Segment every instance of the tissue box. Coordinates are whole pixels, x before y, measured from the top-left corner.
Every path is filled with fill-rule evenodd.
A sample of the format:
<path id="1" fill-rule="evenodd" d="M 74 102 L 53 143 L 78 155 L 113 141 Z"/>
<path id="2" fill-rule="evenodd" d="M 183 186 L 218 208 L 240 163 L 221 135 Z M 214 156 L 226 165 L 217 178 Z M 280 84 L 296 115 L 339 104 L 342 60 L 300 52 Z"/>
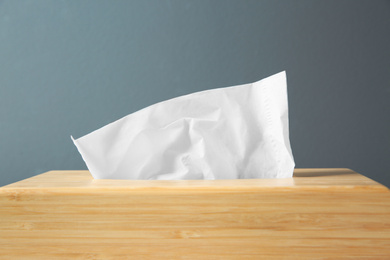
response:
<path id="1" fill-rule="evenodd" d="M 349 169 L 296 169 L 293 178 L 279 179 L 255 179 L 171 181 L 94 180 L 88 171 L 52 171 L 0 188 L 0 259 L 310 259 L 359 258 L 384 259 L 390 256 L 390 192 L 386 187 Z"/>

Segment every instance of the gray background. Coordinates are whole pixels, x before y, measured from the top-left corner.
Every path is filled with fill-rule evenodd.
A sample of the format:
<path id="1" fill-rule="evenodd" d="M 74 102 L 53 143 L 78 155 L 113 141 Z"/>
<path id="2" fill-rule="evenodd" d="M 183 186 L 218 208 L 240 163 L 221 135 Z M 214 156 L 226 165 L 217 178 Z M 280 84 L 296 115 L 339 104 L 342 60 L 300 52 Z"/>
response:
<path id="1" fill-rule="evenodd" d="M 252 82 L 283 70 L 287 70 L 290 114 L 290 138 L 297 167 L 348 167 L 390 187 L 390 1 L 144 1 L 19 1 L 8 0 L 0 2 L 0 186 L 53 169 L 87 169 L 70 139 L 70 135 L 78 138 L 106 124 L 151 104 L 177 96 L 207 89 Z"/>

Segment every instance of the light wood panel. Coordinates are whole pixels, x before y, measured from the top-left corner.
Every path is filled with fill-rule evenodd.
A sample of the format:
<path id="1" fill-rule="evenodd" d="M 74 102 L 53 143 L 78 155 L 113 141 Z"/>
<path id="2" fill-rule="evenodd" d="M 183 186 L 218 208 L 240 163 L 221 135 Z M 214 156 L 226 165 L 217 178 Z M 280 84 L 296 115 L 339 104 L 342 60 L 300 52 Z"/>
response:
<path id="1" fill-rule="evenodd" d="M 0 188 L 0 259 L 390 259 L 390 193 L 388 189 L 374 181 L 348 169 L 296 169 L 293 178 L 285 179 L 163 181 L 94 180 L 88 171 L 52 171 Z"/>

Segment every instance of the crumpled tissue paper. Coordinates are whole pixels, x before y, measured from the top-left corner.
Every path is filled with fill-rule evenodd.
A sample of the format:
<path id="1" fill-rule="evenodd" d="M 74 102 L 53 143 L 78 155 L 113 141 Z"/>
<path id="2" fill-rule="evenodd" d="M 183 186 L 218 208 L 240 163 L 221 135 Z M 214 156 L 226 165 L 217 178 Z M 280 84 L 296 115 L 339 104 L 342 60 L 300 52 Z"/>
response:
<path id="1" fill-rule="evenodd" d="M 76 140 L 72 139 L 92 175 L 96 179 L 142 179 L 146 180 L 221 179 L 278 178 L 293 177 L 294 162 L 289 139 L 286 73 L 282 72 L 253 83 L 230 87 L 207 90 L 175 98 L 155 104 L 128 115 Z"/>

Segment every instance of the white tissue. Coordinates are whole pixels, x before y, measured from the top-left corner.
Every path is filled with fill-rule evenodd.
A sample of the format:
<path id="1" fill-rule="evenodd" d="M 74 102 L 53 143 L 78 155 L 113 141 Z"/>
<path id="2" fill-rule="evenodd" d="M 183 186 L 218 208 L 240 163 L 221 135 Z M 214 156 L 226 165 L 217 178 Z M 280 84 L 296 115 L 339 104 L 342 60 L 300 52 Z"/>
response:
<path id="1" fill-rule="evenodd" d="M 89 170 L 95 179 L 155 179 L 164 180 L 195 179 L 233 179 L 256 178 L 281 178 L 292 177 L 294 164 L 289 138 L 286 75 L 284 71 L 254 83 L 199 92 L 179 97 L 152 105 L 122 118 L 76 140 L 72 139 L 86 163 Z"/>

